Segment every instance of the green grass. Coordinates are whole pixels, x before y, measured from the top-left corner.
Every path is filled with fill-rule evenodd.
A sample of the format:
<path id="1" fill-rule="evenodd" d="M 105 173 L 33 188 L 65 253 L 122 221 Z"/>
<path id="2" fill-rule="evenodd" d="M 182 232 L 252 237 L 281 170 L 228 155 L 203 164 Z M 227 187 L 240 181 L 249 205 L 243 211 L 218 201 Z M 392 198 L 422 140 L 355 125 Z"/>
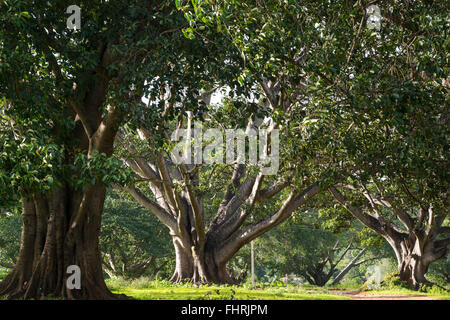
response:
<path id="1" fill-rule="evenodd" d="M 143 300 L 225 300 L 314 300 L 348 300 L 350 298 L 339 295 L 335 295 L 323 293 L 294 292 L 282 289 L 273 289 L 257 290 L 237 288 L 236 289 L 213 286 L 205 288 L 177 288 L 169 289 L 165 288 L 157 289 L 156 288 L 148 289 L 121 288 L 111 290 L 115 293 L 121 293 L 136 299 Z"/>
<path id="2" fill-rule="evenodd" d="M 296 287 L 292 286 L 282 287 L 273 287 L 257 288 L 253 289 L 242 286 L 220 286 L 216 285 L 195 287 L 190 284 L 181 284 L 173 285 L 165 281 L 145 281 L 145 279 L 138 279 L 140 280 L 129 282 L 122 280 L 108 280 L 107 283 L 112 292 L 117 293 L 124 294 L 133 298 L 143 300 L 348 300 L 351 298 L 341 295 L 329 294 L 325 289 L 314 287 Z"/>
<path id="3" fill-rule="evenodd" d="M 107 280 L 108 286 L 113 293 L 124 294 L 132 298 L 142 300 L 350 300 L 351 297 L 337 294 L 333 294 L 333 290 L 344 291 L 360 291 L 355 287 L 343 287 L 323 288 L 309 285 L 295 286 L 291 285 L 285 286 L 269 286 L 266 284 L 258 284 L 256 288 L 252 289 L 248 285 L 236 286 L 218 285 L 194 287 L 191 283 L 187 283 L 173 284 L 166 280 L 150 280 L 146 278 L 142 278 L 134 280 L 114 279 Z M 439 299 L 450 300 L 450 293 L 445 291 L 433 290 L 426 292 L 421 292 L 405 288 L 384 288 L 386 289 L 369 290 L 361 291 L 361 294 L 374 295 L 404 295 L 427 296 Z"/>

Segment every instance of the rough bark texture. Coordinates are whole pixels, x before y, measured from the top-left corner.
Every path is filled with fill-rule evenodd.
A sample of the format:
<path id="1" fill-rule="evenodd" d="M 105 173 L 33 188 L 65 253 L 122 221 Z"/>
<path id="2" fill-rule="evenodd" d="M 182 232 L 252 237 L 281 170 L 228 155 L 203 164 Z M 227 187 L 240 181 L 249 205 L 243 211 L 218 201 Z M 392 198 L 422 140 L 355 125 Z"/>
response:
<path id="1" fill-rule="evenodd" d="M 417 287 L 423 284 L 429 283 L 425 276 L 431 263 L 444 257 L 447 253 L 447 248 L 440 245 L 439 241 L 434 241 L 430 239 L 420 238 L 413 234 L 408 237 L 391 237 L 388 241 L 395 252 L 398 264 L 398 274 L 401 280 L 409 284 L 414 287 Z"/>
<path id="2" fill-rule="evenodd" d="M 68 189 L 54 192 L 46 196 L 35 196 L 31 199 L 23 199 L 22 206 L 23 228 L 19 258 L 13 270 L 0 285 L 0 295 L 7 295 L 9 299 L 20 298 L 28 299 L 33 298 L 37 299 L 50 295 L 56 297 L 76 299 L 110 299 L 115 297 L 107 288 L 103 279 L 98 241 L 105 191 L 105 187 L 94 186 L 83 192 L 73 192 Z M 66 285 L 68 274 L 66 273 L 68 265 L 78 265 L 81 270 L 81 289 L 68 289 Z M 77 209 L 81 206 L 85 206 L 87 210 L 83 212 Z"/>
<path id="3" fill-rule="evenodd" d="M 215 248 L 208 245 L 201 251 L 200 251 L 194 247 L 190 247 L 187 242 L 184 246 L 178 237 L 174 236 L 173 240 L 176 254 L 176 266 L 173 274 L 171 278 L 172 282 L 190 281 L 196 283 L 222 283 L 235 284 L 236 282 L 229 274 L 226 268 L 226 262 L 218 260 L 216 256 L 220 248 Z"/>

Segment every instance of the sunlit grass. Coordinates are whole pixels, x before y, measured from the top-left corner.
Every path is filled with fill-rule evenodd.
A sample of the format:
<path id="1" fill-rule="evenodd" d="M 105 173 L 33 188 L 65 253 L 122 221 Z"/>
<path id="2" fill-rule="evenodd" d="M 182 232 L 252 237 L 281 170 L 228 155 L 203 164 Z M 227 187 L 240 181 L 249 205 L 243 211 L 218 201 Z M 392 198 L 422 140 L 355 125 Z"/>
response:
<path id="1" fill-rule="evenodd" d="M 111 292 L 124 294 L 132 298 L 142 300 L 351 300 L 351 296 L 334 293 L 333 290 L 342 291 L 360 291 L 353 288 L 324 288 L 308 285 L 295 286 L 291 285 L 285 286 L 271 286 L 259 285 L 255 288 L 251 288 L 247 285 L 239 286 L 215 285 L 209 286 L 204 285 L 198 287 L 194 286 L 190 283 L 185 283 L 173 284 L 166 280 L 150 280 L 146 278 L 142 278 L 134 280 L 114 279 L 106 280 Z M 369 295 L 392 296 L 404 295 L 423 296 L 427 296 L 439 299 L 450 299 L 450 293 L 434 291 L 432 292 L 422 292 L 404 288 L 396 288 L 392 289 L 378 289 L 362 291 L 359 294 Z"/>
<path id="2" fill-rule="evenodd" d="M 208 288 L 197 288 L 187 289 L 189 288 L 158 289 L 154 288 L 150 289 L 143 289 L 123 288 L 111 289 L 115 293 L 121 293 L 136 299 L 145 300 L 232 300 L 230 299 L 239 300 L 349 300 L 350 298 L 346 296 L 321 293 L 314 293 L 300 292 L 292 293 L 282 289 L 276 289 L 254 290 L 237 288 L 234 293 L 230 288 L 213 287 Z"/>
<path id="3" fill-rule="evenodd" d="M 322 289 L 309 287 L 305 288 L 291 286 L 285 287 L 269 287 L 253 289 L 240 286 L 205 286 L 195 287 L 189 283 L 173 285 L 167 282 L 153 281 L 146 282 L 141 278 L 140 280 L 129 282 L 122 280 L 109 280 L 108 285 L 112 292 L 124 294 L 136 299 L 149 300 L 348 300 L 351 298 L 341 295 L 329 294 L 326 290 Z"/>

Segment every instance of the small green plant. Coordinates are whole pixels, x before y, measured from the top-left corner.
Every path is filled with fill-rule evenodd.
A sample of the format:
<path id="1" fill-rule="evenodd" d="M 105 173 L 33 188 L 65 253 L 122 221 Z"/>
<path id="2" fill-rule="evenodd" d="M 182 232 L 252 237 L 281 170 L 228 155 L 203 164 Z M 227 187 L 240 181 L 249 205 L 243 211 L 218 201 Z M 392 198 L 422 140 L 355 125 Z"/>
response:
<path id="1" fill-rule="evenodd" d="M 206 292 L 203 296 L 198 298 L 200 300 L 235 300 L 236 290 L 232 288 L 228 289 L 229 288 L 223 289 L 217 289 L 209 291 Z"/>
<path id="2" fill-rule="evenodd" d="M 386 275 L 381 283 L 381 288 L 386 289 L 395 289 L 402 288 L 409 289 L 413 289 L 412 287 L 405 282 L 400 279 L 398 273 L 396 272 L 392 272 L 394 273 L 390 273 L 386 274 Z"/>
<path id="3" fill-rule="evenodd" d="M 276 278 L 278 279 L 275 279 L 271 282 L 270 287 L 285 287 L 286 285 L 280 278 Z"/>

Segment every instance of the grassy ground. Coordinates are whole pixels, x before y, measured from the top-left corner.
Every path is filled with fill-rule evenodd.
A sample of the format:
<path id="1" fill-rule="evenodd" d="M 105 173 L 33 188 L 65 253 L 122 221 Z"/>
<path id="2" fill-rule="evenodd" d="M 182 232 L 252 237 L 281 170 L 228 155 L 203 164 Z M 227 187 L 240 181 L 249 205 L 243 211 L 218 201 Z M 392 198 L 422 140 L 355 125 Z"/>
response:
<path id="1" fill-rule="evenodd" d="M 167 281 L 149 281 L 144 278 L 132 281 L 126 281 L 122 279 L 110 280 L 107 281 L 109 288 L 115 293 L 121 293 L 136 299 L 149 300 L 211 300 L 215 299 L 220 300 L 349 300 L 366 295 L 377 295 L 381 297 L 390 296 L 422 296 L 437 299 L 450 299 L 450 293 L 442 292 L 436 292 L 426 293 L 402 288 L 398 288 L 387 290 L 371 290 L 359 292 L 360 290 L 339 288 L 323 288 L 311 286 L 292 286 L 292 285 L 276 287 L 259 287 L 252 289 L 246 286 L 205 286 L 195 287 L 190 284 L 180 284 L 174 285 Z"/>
<path id="2" fill-rule="evenodd" d="M 433 289 L 429 290 L 431 292 L 422 292 L 398 287 L 389 289 L 367 290 L 361 290 L 360 285 L 345 284 L 333 287 L 324 288 L 307 285 L 298 286 L 288 285 L 274 286 L 258 285 L 254 290 L 247 285 L 237 286 L 206 286 L 194 287 L 191 283 L 179 284 L 173 284 L 166 280 L 152 281 L 146 278 L 141 278 L 132 281 L 128 281 L 123 279 L 110 279 L 106 280 L 109 288 L 115 293 L 121 293 L 135 299 L 146 300 L 345 300 L 360 299 L 365 296 L 376 296 L 381 297 L 403 296 L 426 297 L 436 299 L 450 300 L 450 291 L 437 290 Z M 7 275 L 0 272 L 0 275 Z"/>
<path id="3" fill-rule="evenodd" d="M 145 279 L 140 279 L 130 282 L 119 280 L 111 280 L 107 281 L 110 289 L 115 293 L 121 293 L 136 299 L 149 300 L 350 300 L 351 298 L 341 295 L 328 293 L 326 289 L 309 287 L 296 287 L 292 286 L 284 287 L 271 287 L 250 289 L 244 286 L 205 286 L 195 287 L 190 284 L 182 284 L 174 285 L 164 281 L 145 281 Z"/>

